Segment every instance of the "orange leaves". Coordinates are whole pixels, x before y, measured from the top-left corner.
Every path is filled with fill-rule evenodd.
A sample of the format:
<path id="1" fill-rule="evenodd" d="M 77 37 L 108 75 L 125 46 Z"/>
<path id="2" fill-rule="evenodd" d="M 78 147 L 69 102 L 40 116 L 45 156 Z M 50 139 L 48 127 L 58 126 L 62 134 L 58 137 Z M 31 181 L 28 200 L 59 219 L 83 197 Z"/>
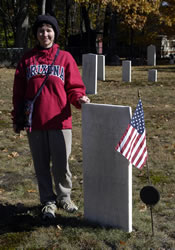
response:
<path id="1" fill-rule="evenodd" d="M 159 13 L 160 2 L 162 1 L 158 0 L 155 0 L 157 1 L 151 0 L 123 0 L 92 0 L 94 1 L 86 0 L 75 0 L 76 3 L 87 5 L 87 6 L 91 4 L 100 4 L 102 8 L 103 7 L 110 6 L 113 10 L 118 12 L 119 16 L 121 16 L 124 24 L 128 25 L 129 26 L 133 29 L 137 29 L 139 30 L 143 29 L 144 26 L 147 20 L 148 15 L 151 13 L 155 14 Z"/>
<path id="2" fill-rule="evenodd" d="M 141 30 L 144 26 L 147 20 L 148 15 L 152 12 L 156 12 L 159 6 L 160 5 L 153 5 L 153 3 L 146 0 L 139 0 L 137 1 L 131 0 L 127 1 L 120 1 L 121 5 L 117 12 L 123 16 L 124 22 L 126 24 L 130 26 L 134 29 L 136 29 Z"/>
<path id="3" fill-rule="evenodd" d="M 125 20 L 124 18 L 125 23 L 126 23 L 134 29 L 136 29 L 141 30 L 145 24 L 147 19 L 147 17 L 145 16 L 138 15 L 135 13 L 131 13 L 133 14 L 129 14 L 125 15 Z"/>

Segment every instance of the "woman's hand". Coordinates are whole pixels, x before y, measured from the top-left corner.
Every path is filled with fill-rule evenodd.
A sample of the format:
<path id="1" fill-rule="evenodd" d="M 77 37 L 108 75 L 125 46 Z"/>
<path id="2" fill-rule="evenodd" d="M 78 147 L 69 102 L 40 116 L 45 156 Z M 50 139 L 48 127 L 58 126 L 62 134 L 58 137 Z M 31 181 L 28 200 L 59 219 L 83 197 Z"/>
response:
<path id="1" fill-rule="evenodd" d="M 86 103 L 90 103 L 90 99 L 86 96 L 83 96 L 79 98 L 79 103 L 81 104 Z"/>

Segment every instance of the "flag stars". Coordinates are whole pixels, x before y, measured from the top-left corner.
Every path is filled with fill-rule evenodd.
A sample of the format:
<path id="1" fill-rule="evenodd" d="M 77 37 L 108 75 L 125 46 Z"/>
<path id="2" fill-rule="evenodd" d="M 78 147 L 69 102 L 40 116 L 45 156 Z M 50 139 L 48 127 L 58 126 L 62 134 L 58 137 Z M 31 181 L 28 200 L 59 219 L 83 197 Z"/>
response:
<path id="1" fill-rule="evenodd" d="M 137 106 L 136 110 L 133 116 L 130 124 L 135 128 L 137 129 L 138 133 L 142 134 L 144 132 L 145 126 L 144 119 L 144 115 L 141 101 L 140 100 Z"/>

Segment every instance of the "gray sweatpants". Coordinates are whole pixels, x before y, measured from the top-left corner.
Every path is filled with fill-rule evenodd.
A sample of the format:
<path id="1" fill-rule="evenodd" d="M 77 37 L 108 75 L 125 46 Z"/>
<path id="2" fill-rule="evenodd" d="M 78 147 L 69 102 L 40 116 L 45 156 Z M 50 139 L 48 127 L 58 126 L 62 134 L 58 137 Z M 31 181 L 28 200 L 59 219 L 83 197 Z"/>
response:
<path id="1" fill-rule="evenodd" d="M 48 201 L 54 201 L 57 199 L 70 199 L 72 184 L 71 177 L 72 177 L 71 173 L 69 169 L 69 165 L 68 160 L 71 152 L 72 140 L 72 132 L 71 128 L 66 130 L 57 130 L 39 131 L 35 131 L 35 130 L 28 134 L 28 139 L 30 148 L 32 155 L 35 170 L 39 188 L 40 200 L 42 204 Z M 56 194 L 54 191 L 53 185 L 54 180 Z M 52 162 L 52 165 L 49 164 Z"/>

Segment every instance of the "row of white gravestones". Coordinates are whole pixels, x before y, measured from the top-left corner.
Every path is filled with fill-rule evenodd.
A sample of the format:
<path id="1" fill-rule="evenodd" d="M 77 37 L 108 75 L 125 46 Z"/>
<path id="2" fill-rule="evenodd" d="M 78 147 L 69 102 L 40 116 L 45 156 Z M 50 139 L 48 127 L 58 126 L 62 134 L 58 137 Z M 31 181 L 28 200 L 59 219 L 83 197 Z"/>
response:
<path id="1" fill-rule="evenodd" d="M 85 84 L 86 88 L 86 94 L 97 94 L 97 80 L 101 80 L 104 81 L 105 79 L 105 56 L 103 55 L 98 55 L 90 53 L 88 54 L 84 54 L 82 57 L 82 78 Z M 131 61 L 126 60 L 122 62 L 122 80 L 125 82 L 131 82 Z M 156 64 L 156 48 L 154 45 L 150 45 L 147 49 L 147 61 L 149 66 L 155 66 Z M 148 81 L 156 82 L 157 80 L 157 71 L 155 70 L 149 70 L 148 73 Z"/>
<path id="2" fill-rule="evenodd" d="M 99 55 L 88 53 L 90 54 L 84 54 L 82 57 L 82 78 L 84 83 L 86 87 L 86 94 L 97 94 L 97 80 L 101 80 L 104 81 L 105 79 L 105 56 L 103 55 Z"/>
<path id="3" fill-rule="evenodd" d="M 131 61 L 126 61 L 128 60 L 122 62 L 122 81 L 127 82 L 131 82 Z M 148 81 L 153 82 L 157 82 L 157 70 L 153 69 L 149 69 L 148 72 Z"/>

